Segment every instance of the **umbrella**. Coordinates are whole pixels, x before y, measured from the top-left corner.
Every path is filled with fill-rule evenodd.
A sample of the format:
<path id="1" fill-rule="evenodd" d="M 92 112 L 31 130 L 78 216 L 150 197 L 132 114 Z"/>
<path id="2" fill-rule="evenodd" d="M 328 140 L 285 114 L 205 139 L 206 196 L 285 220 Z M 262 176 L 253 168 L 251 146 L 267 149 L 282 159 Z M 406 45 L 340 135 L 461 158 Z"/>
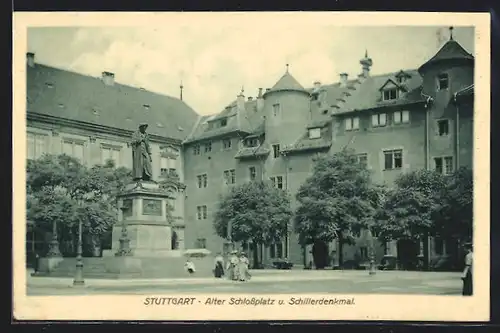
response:
<path id="1" fill-rule="evenodd" d="M 185 251 L 184 250 L 184 255 L 188 257 L 202 257 L 207 256 L 211 254 L 211 251 L 210 251 L 206 249 L 189 249 Z"/>

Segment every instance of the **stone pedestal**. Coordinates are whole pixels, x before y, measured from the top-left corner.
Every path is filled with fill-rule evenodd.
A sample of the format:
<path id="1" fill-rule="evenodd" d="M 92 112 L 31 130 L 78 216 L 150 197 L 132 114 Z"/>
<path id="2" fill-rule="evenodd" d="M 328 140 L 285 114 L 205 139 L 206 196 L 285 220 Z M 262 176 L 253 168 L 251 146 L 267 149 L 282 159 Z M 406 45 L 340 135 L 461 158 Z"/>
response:
<path id="1" fill-rule="evenodd" d="M 168 258 L 172 251 L 172 228 L 167 218 L 167 206 L 170 196 L 168 192 L 161 189 L 156 182 L 139 181 L 128 185 L 123 192 L 117 196 L 119 207 L 122 207 L 117 224 L 113 226 L 112 235 L 112 256 L 106 260 L 106 271 L 110 273 L 127 275 L 128 274 L 141 274 L 143 270 L 143 261 L 146 260 Z M 128 238 L 128 243 L 130 250 L 126 255 L 120 254 L 120 240 L 124 237 Z"/>
<path id="2" fill-rule="evenodd" d="M 118 195 L 118 205 L 125 208 L 119 214 L 118 223 L 113 227 L 112 236 L 112 249 L 113 253 L 117 253 L 120 248 L 120 239 L 122 236 L 123 222 L 125 224 L 133 256 L 143 257 L 144 256 L 149 257 L 166 256 L 168 252 L 172 250 L 172 229 L 166 215 L 166 209 L 169 197 L 168 192 L 162 190 L 157 183 L 151 182 L 139 182 L 128 185 L 124 192 Z"/>
<path id="3" fill-rule="evenodd" d="M 38 267 L 38 271 L 45 272 L 50 272 L 54 269 L 64 260 L 62 256 L 60 257 L 52 257 L 40 258 L 39 260 Z"/>

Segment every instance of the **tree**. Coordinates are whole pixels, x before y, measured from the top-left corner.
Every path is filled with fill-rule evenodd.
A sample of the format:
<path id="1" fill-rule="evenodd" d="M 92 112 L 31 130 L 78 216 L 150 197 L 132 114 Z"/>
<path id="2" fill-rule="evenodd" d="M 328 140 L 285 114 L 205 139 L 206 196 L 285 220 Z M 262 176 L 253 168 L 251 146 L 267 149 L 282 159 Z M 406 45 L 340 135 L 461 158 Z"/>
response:
<path id="1" fill-rule="evenodd" d="M 441 174 L 434 171 L 422 170 L 418 170 L 401 174 L 395 181 L 395 188 L 389 190 L 385 197 L 385 201 L 383 209 L 379 211 L 377 218 L 378 222 L 375 227 L 381 238 L 385 240 L 398 239 L 396 240 L 405 239 L 415 242 L 420 240 L 428 235 L 436 233 L 435 220 L 436 215 L 441 209 L 441 204 L 442 198 L 446 185 L 446 178 Z"/>
<path id="2" fill-rule="evenodd" d="M 353 244 L 354 236 L 359 234 L 361 230 L 370 226 L 378 207 L 379 200 L 379 187 L 372 184 L 370 173 L 366 166 L 359 162 L 353 150 L 344 149 L 340 152 L 334 154 L 316 158 L 313 173 L 300 188 L 296 196 L 298 206 L 295 216 L 295 229 L 299 236 L 299 240 L 302 245 L 313 244 L 318 241 L 326 243 L 338 238 L 339 244 L 339 264 L 343 265 L 343 254 L 342 248 L 344 244 Z"/>
<path id="3" fill-rule="evenodd" d="M 78 160 L 66 155 L 45 155 L 36 160 L 29 160 L 27 168 L 27 217 L 35 222 L 38 227 L 47 230 L 51 229 L 54 236 L 65 240 L 71 247 L 64 252 L 74 252 L 77 235 L 78 222 L 82 220 L 84 236 L 87 241 L 87 249 L 99 247 L 103 235 L 110 230 L 117 218 L 116 195 L 132 177 L 129 170 L 125 168 L 116 168 L 112 162 L 86 169 Z"/>
<path id="4" fill-rule="evenodd" d="M 231 240 L 237 242 L 253 242 L 253 249 L 254 265 L 258 268 L 258 245 L 267 245 L 281 241 L 284 236 L 286 236 L 289 229 L 289 223 L 293 215 L 290 205 L 290 200 L 288 194 L 284 191 L 271 186 L 268 182 L 256 181 L 252 181 L 238 186 L 232 187 L 227 194 L 222 196 L 217 210 L 215 215 L 214 226 L 216 233 L 223 238 L 228 238 L 228 231 Z"/>
<path id="5" fill-rule="evenodd" d="M 473 174 L 471 169 L 465 168 L 460 168 L 447 178 L 447 182 L 442 200 L 441 209 L 438 216 L 436 229 L 444 236 L 456 238 L 462 241 L 468 241 L 472 239 L 473 227 Z"/>

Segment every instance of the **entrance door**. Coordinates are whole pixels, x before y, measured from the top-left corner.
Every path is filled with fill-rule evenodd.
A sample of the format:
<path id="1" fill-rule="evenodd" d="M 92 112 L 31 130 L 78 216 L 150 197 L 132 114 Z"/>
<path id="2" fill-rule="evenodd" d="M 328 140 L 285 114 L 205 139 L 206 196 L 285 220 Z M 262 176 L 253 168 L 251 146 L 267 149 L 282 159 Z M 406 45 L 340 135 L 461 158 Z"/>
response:
<path id="1" fill-rule="evenodd" d="M 313 245 L 312 250 L 313 258 L 316 269 L 324 269 L 328 264 L 329 255 L 328 246 L 324 241 L 316 241 Z"/>

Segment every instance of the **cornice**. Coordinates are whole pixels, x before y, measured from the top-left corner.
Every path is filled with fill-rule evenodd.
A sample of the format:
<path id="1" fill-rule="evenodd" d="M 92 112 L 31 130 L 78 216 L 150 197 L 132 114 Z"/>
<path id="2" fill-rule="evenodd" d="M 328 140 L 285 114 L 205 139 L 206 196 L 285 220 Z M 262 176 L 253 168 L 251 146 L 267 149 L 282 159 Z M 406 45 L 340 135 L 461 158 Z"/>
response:
<path id="1" fill-rule="evenodd" d="M 51 116 L 27 111 L 27 119 L 32 121 L 36 121 L 43 122 L 59 126 L 66 126 L 86 130 L 90 132 L 97 132 L 107 134 L 115 135 L 125 137 L 130 137 L 135 131 L 100 125 L 74 120 L 58 117 Z M 182 141 L 180 140 L 174 139 L 153 134 L 149 134 L 150 140 L 154 142 L 159 143 L 171 144 L 177 146 L 181 145 Z"/>

